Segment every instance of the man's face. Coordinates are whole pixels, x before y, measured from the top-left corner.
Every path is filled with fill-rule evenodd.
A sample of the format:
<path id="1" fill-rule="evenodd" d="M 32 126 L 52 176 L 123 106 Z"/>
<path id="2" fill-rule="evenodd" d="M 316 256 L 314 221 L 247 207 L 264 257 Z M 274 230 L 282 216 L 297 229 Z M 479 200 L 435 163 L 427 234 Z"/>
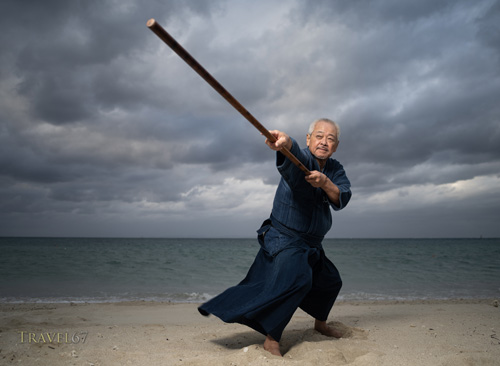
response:
<path id="1" fill-rule="evenodd" d="M 307 135 L 307 145 L 312 154 L 318 159 L 323 160 L 329 158 L 336 150 L 338 146 L 337 132 L 335 126 L 330 123 L 321 121 L 321 122 L 316 123 L 313 133 Z"/>

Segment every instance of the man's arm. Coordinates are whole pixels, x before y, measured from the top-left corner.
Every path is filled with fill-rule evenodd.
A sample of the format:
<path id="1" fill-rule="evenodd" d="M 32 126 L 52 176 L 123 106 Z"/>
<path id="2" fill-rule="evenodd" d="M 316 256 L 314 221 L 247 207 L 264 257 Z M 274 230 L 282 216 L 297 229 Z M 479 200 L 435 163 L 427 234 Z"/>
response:
<path id="1" fill-rule="evenodd" d="M 330 201 L 336 206 L 340 206 L 340 191 L 338 187 L 324 174 L 318 171 L 314 170 L 309 176 L 305 176 L 305 180 L 310 183 L 314 187 L 321 188 L 327 195 Z"/>
<path id="2" fill-rule="evenodd" d="M 276 139 L 277 140 L 273 143 L 266 139 L 265 142 L 271 149 L 275 151 L 279 151 L 284 147 L 286 147 L 289 151 L 292 147 L 292 141 L 289 136 L 285 133 L 281 131 L 275 130 L 271 130 L 269 131 Z"/>

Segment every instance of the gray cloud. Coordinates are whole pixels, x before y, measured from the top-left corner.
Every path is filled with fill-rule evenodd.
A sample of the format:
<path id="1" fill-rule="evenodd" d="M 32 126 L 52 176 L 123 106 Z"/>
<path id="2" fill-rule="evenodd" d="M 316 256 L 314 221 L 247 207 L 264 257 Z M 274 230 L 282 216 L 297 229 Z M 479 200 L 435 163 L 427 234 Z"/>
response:
<path id="1" fill-rule="evenodd" d="M 269 211 L 278 176 L 273 166 L 274 156 L 256 130 L 146 28 L 146 20 L 153 16 L 175 37 L 266 127 L 285 130 L 304 146 L 308 122 L 320 116 L 336 119 L 342 127 L 341 144 L 336 156 L 346 168 L 353 185 L 353 203 L 339 215 L 334 236 L 419 236 L 410 225 L 432 227 L 424 236 L 453 236 L 452 223 L 467 221 L 456 235 L 500 235 L 496 224 L 487 218 L 500 206 L 488 196 L 498 195 L 500 142 L 499 1 L 370 1 L 258 2 L 248 5 L 222 1 L 170 1 L 159 2 L 35 1 L 3 1 L 0 18 L 0 235 L 29 235 L 182 236 L 193 218 L 204 222 L 192 236 L 252 236 L 256 226 Z M 449 192 L 480 184 L 481 192 L 464 192 L 460 200 Z M 433 197 L 421 205 L 420 196 Z M 432 192 L 442 192 L 443 201 Z M 469 211 L 458 213 L 466 205 Z"/>

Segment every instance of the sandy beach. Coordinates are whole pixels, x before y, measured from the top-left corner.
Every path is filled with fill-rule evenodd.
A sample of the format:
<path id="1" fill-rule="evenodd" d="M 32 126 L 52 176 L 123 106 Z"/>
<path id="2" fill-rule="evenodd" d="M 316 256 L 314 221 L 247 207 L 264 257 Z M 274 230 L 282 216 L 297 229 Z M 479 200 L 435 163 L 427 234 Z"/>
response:
<path id="1" fill-rule="evenodd" d="M 224 323 L 215 317 L 203 317 L 196 311 L 197 304 L 180 304 L 148 302 L 61 304 L 1 304 L 0 333 L 0 365 L 103 365 L 296 365 L 500 365 L 500 310 L 495 300 L 457 300 L 453 301 L 424 301 L 397 303 L 340 303 L 335 306 L 328 323 L 345 329 L 346 337 L 338 340 L 325 337 L 311 329 L 313 323 L 310 317 L 299 310 L 285 331 L 281 344 L 283 358 L 271 355 L 262 348 L 263 336 L 241 325 Z"/>

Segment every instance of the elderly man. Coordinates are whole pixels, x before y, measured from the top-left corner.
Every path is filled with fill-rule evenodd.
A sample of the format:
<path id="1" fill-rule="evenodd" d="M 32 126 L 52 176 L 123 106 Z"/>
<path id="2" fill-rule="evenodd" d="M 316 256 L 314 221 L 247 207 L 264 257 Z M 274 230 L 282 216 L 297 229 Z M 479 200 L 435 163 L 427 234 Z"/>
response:
<path id="1" fill-rule="evenodd" d="M 295 311 L 299 307 L 315 319 L 314 328 L 324 335 L 338 338 L 342 336 L 341 332 L 327 325 L 326 320 L 341 288 L 342 282 L 338 270 L 326 256 L 322 247 L 322 241 L 332 224 L 331 208 L 337 212 L 346 206 L 351 196 L 350 183 L 341 164 L 330 157 L 338 148 L 340 131 L 336 123 L 328 119 L 320 119 L 312 122 L 307 135 L 307 148 L 301 149 L 296 141 L 283 132 L 275 130 L 270 132 L 277 140 L 273 143 L 266 139 L 266 144 L 277 153 L 276 163 L 281 179 L 275 195 L 271 216 L 258 231 L 258 237 L 261 247 L 245 279 L 199 307 L 200 313 L 204 315 L 214 314 L 224 321 L 244 324 L 265 335 L 264 348 L 272 354 L 281 356 L 279 344 L 283 331 Z M 307 176 L 279 151 L 285 146 L 312 172 Z"/>

